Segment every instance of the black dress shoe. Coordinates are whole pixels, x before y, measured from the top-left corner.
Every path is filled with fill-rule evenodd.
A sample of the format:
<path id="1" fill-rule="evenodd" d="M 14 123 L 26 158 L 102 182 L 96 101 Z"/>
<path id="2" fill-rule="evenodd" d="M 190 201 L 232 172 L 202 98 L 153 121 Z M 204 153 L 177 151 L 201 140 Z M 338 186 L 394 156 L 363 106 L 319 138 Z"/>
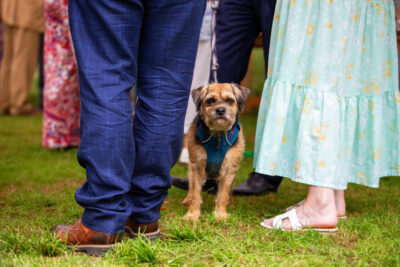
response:
<path id="1" fill-rule="evenodd" d="M 215 179 L 211 178 L 208 178 L 203 186 L 202 191 L 205 191 L 211 194 L 216 194 L 216 193 L 218 190 L 218 185 Z M 188 188 L 189 184 L 188 179 L 179 177 L 172 176 L 172 185 L 174 185 L 174 186 L 184 190 L 188 190 Z"/>
<path id="2" fill-rule="evenodd" d="M 279 176 L 271 176 L 253 172 L 249 175 L 248 179 L 233 189 L 233 195 L 259 195 L 264 194 L 270 192 L 277 192 L 279 186 L 283 178 Z"/>

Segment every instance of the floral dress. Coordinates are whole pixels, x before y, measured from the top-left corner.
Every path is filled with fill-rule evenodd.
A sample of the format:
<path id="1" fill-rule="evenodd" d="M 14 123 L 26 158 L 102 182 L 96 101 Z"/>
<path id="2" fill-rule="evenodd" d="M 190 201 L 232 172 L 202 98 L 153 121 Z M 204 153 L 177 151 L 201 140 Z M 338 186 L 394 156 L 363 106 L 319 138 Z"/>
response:
<path id="1" fill-rule="evenodd" d="M 79 110 L 80 108 L 77 67 L 69 29 L 68 16 L 68 0 L 45 0 L 45 15 L 46 23 L 44 47 L 44 71 L 45 79 L 44 94 L 43 98 L 44 106 L 43 131 L 42 142 L 44 146 L 52 149 L 73 146 L 78 146 L 80 142 L 79 123 Z"/>
<path id="2" fill-rule="evenodd" d="M 275 11 L 268 67 L 268 77 L 265 84 L 259 112 L 256 137 L 254 166 L 257 172 L 288 177 L 295 181 L 311 185 L 340 189 L 346 189 L 349 182 L 378 188 L 380 176 L 399 176 L 400 154 L 400 103 L 394 5 L 392 0 L 278 0 Z"/>

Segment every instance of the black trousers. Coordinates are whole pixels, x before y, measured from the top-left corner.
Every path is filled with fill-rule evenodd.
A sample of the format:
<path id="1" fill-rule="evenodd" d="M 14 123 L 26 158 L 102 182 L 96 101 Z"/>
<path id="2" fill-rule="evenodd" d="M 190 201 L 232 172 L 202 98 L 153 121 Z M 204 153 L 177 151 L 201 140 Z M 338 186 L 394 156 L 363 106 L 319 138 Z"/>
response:
<path id="1" fill-rule="evenodd" d="M 265 64 L 267 65 L 271 31 L 276 1 L 277 0 L 220 0 L 219 7 L 216 19 L 216 46 L 219 68 L 217 74 L 219 82 L 223 83 L 228 82 L 240 83 L 246 74 L 251 53 L 254 43 L 260 32 L 262 32 L 264 55 Z M 269 182 L 278 186 L 282 182 L 282 177 L 264 176 Z"/>

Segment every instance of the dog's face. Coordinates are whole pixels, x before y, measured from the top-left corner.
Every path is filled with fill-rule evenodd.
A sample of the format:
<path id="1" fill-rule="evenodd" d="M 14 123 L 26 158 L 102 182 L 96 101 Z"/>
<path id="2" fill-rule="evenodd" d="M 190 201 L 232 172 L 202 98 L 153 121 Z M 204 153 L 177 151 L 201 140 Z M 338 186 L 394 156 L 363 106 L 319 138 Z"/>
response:
<path id="1" fill-rule="evenodd" d="M 243 109 L 248 97 L 250 90 L 239 85 L 226 83 L 215 83 L 192 90 L 192 96 L 200 117 L 211 131 L 212 132 L 216 132 L 227 131 L 231 129 L 239 115 L 239 114 Z"/>

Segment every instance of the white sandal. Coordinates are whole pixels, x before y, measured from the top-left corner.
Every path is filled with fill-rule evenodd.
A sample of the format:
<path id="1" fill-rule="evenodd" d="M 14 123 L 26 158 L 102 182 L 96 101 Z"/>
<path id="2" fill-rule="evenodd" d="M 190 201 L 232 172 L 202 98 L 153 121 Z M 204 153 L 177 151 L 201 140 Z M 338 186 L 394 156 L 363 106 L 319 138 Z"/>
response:
<path id="1" fill-rule="evenodd" d="M 302 200 L 296 204 L 293 205 L 286 208 L 285 211 L 287 212 L 302 205 L 305 201 L 305 199 Z"/>
<path id="2" fill-rule="evenodd" d="M 296 204 L 293 205 L 286 208 L 285 211 L 287 212 L 302 205 L 305 201 L 305 199 L 302 200 Z M 347 219 L 347 216 L 345 215 L 343 216 L 338 216 L 338 219 L 343 219 L 341 220 Z"/>
<path id="3" fill-rule="evenodd" d="M 262 226 L 269 229 L 279 229 L 283 231 L 305 231 L 312 230 L 320 232 L 328 232 L 330 233 L 335 232 L 339 229 L 337 227 L 327 228 L 315 228 L 307 227 L 301 224 L 300 220 L 298 218 L 295 208 L 294 208 L 289 211 L 283 214 L 274 217 L 273 221 L 273 225 L 272 227 L 264 223 L 265 221 L 261 222 L 261 226 Z M 282 228 L 283 224 L 283 220 L 285 219 L 288 218 L 290 223 L 292 227 L 292 230 L 286 230 Z"/>

